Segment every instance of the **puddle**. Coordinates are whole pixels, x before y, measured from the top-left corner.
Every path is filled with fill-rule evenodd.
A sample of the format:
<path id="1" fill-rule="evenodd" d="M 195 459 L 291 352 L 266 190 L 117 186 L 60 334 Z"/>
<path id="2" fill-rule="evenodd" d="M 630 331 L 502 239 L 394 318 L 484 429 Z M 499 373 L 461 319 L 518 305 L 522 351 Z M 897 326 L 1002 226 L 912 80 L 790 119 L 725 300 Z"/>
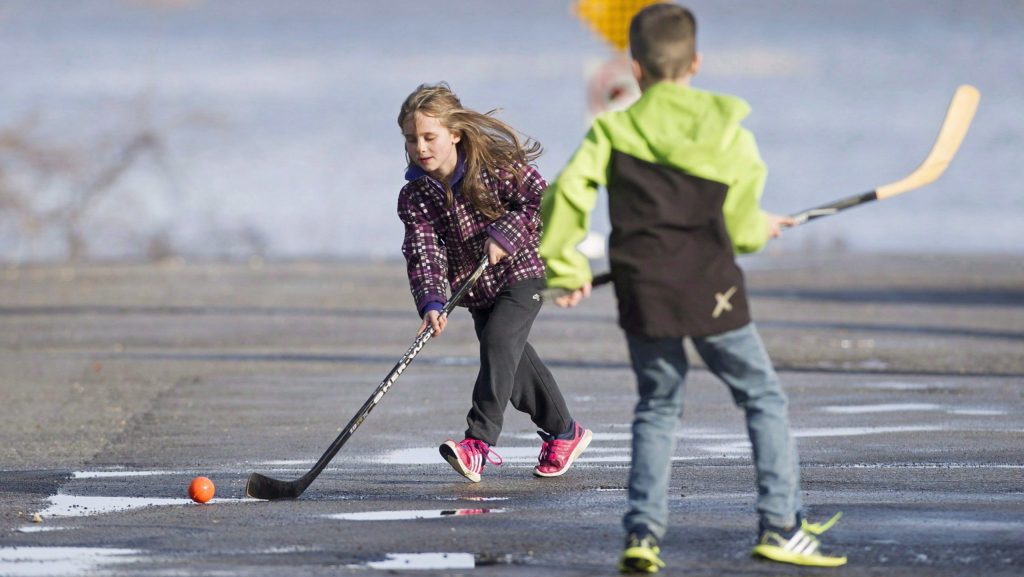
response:
<path id="1" fill-rule="evenodd" d="M 315 463 L 315 460 L 281 460 L 261 461 L 252 464 L 259 468 L 275 467 L 296 468 L 306 468 Z"/>
<path id="2" fill-rule="evenodd" d="M 1007 411 L 981 408 L 949 408 L 942 405 L 927 403 L 888 403 L 886 404 L 858 405 L 826 406 L 820 409 L 826 412 L 840 414 L 862 414 L 896 412 L 929 412 L 942 411 L 948 414 L 971 416 L 999 416 L 1008 414 Z"/>
<path id="3" fill-rule="evenodd" d="M 505 501 L 509 499 L 508 497 L 495 497 L 473 496 L 463 496 L 459 497 L 439 497 L 438 500 L 449 501 L 474 501 L 478 502 L 493 501 Z"/>
<path id="4" fill-rule="evenodd" d="M 473 357 L 456 357 L 447 356 L 443 357 L 436 357 L 433 359 L 433 364 L 440 366 L 478 366 L 480 362 L 479 358 Z"/>
<path id="5" fill-rule="evenodd" d="M 946 470 L 955 469 L 1024 469 L 1024 465 L 1008 464 L 967 463 L 949 462 L 929 463 L 903 462 L 889 463 L 832 463 L 827 466 L 834 468 L 865 468 L 888 469 L 942 469 Z"/>
<path id="6" fill-rule="evenodd" d="M 435 570 L 458 569 L 473 569 L 475 565 L 474 555 L 467 553 L 413 553 L 411 554 L 387 554 L 383 561 L 368 562 L 365 566 L 372 569 L 393 570 Z"/>
<path id="7" fill-rule="evenodd" d="M 57 531 L 66 529 L 66 527 L 56 526 L 46 526 L 38 524 L 27 525 L 16 528 L 14 531 L 22 533 L 35 533 Z"/>
<path id="8" fill-rule="evenodd" d="M 714 445 L 705 445 L 697 447 L 701 451 L 718 454 L 723 457 L 729 456 L 736 457 L 746 457 L 750 455 L 752 448 L 749 440 L 743 440 L 730 443 L 726 443 Z"/>
<path id="9" fill-rule="evenodd" d="M 879 434 L 925 432 L 940 431 L 947 430 L 942 426 L 924 425 L 918 426 L 910 425 L 908 426 L 876 427 L 843 427 L 793 430 L 793 435 L 798 438 L 825 437 L 836 437 L 859 436 Z"/>
<path id="10" fill-rule="evenodd" d="M 969 416 L 999 416 L 1008 415 L 1007 411 L 991 409 L 978 409 L 967 408 L 963 409 L 954 409 L 947 411 L 950 414 Z"/>
<path id="11" fill-rule="evenodd" d="M 110 549 L 75 547 L 0 547 L 0 573 L 6 577 L 41 576 L 91 575 L 98 573 L 100 568 L 108 565 L 129 563 L 138 560 L 142 551 L 127 549 Z"/>
<path id="12" fill-rule="evenodd" d="M 821 409 L 826 412 L 838 414 L 862 414 L 875 413 L 898 412 L 929 411 L 938 411 L 944 409 L 940 405 L 928 403 L 889 403 L 887 404 L 858 405 L 826 406 Z"/>
<path id="13" fill-rule="evenodd" d="M 373 459 L 373 461 L 388 464 L 417 465 L 443 463 L 436 446 L 430 447 L 419 447 L 395 450 Z M 496 447 L 495 451 L 500 455 L 505 463 L 517 463 L 536 462 L 539 451 L 539 438 L 538 445 L 534 447 Z"/>
<path id="14" fill-rule="evenodd" d="M 443 462 L 437 452 L 437 447 L 414 447 L 410 449 L 399 449 L 374 458 L 375 462 L 391 464 L 414 465 L 430 465 Z M 541 442 L 539 438 L 536 447 L 496 447 L 495 452 L 502 456 L 502 460 L 507 463 L 529 464 L 533 465 L 537 464 L 537 457 L 541 450 Z M 595 460 L 595 456 L 602 453 L 623 453 L 623 448 L 607 447 L 594 447 L 592 444 L 577 462 L 582 463 Z M 625 460 L 629 460 L 628 454 Z"/>
<path id="15" fill-rule="evenodd" d="M 181 471 L 160 471 L 155 470 L 151 471 L 80 471 L 72 473 L 72 479 L 86 479 L 109 478 L 127 477 L 148 476 L 173 475 L 180 475 Z"/>
<path id="16" fill-rule="evenodd" d="M 469 508 L 465 509 L 427 510 L 372 511 L 326 515 L 325 517 L 332 519 L 359 521 L 381 521 L 404 520 L 430 519 L 447 517 L 479 515 L 505 512 L 505 509 Z"/>
<path id="17" fill-rule="evenodd" d="M 708 458 L 707 453 L 716 458 L 733 459 L 747 459 L 750 451 L 749 439 L 745 433 L 716 431 L 708 429 L 683 429 L 677 433 L 680 449 L 692 454 L 673 457 L 673 461 L 700 461 Z M 847 437 L 868 435 L 942 431 L 949 429 L 938 425 L 908 425 L 885 427 L 842 427 L 793 430 L 794 436 L 803 438 L 824 437 Z M 970 409 L 948 410 L 940 405 L 919 403 L 852 406 L 832 406 L 823 408 L 831 412 L 854 414 L 872 412 L 925 411 L 944 411 L 958 414 L 989 415 L 994 413 Z M 372 462 L 400 465 L 435 465 L 441 462 L 436 446 L 394 450 L 371 458 Z M 631 459 L 629 446 L 603 447 L 592 444 L 577 463 L 584 465 L 629 464 Z M 531 465 L 536 463 L 538 446 L 497 447 L 496 451 L 501 455 L 506 464 Z M 594 433 L 594 443 L 629 443 L 633 437 L 628 424 L 614 425 L 610 428 L 628 429 L 621 432 Z M 534 434 L 518 433 L 509 436 L 516 439 L 531 440 L 536 438 Z M 713 441 L 702 445 L 699 441 Z"/>
<path id="18" fill-rule="evenodd" d="M 886 390 L 903 391 L 929 390 L 934 389 L 948 389 L 953 388 L 943 384 L 931 383 L 911 383 L 896 381 L 885 381 L 874 383 L 866 383 L 858 385 L 865 388 Z"/>
<path id="19" fill-rule="evenodd" d="M 861 361 L 849 361 L 841 362 L 825 361 L 817 363 L 818 368 L 826 370 L 853 370 L 876 371 L 884 371 L 890 368 L 889 363 L 879 359 L 866 359 Z M 843 348 L 850 348 L 850 345 L 844 346 L 840 345 Z"/>
<path id="20" fill-rule="evenodd" d="M 676 433 L 676 437 L 683 441 L 706 440 L 730 440 L 745 439 L 746 435 L 742 433 L 731 433 L 716 431 L 712 432 L 702 429 L 683 429 Z M 604 442 L 631 442 L 632 438 L 631 425 L 620 425 L 628 431 L 611 433 L 606 432 L 594 435 L 593 441 L 597 443 Z M 582 460 L 593 453 L 620 451 L 622 449 L 596 447 L 592 444 L 587 450 Z M 514 437 L 525 439 L 538 438 L 534 435 L 519 434 Z M 533 458 L 536 459 L 536 454 L 532 454 Z M 532 449 L 536 453 L 537 449 Z"/>
<path id="21" fill-rule="evenodd" d="M 43 518 L 68 517 L 81 517 L 102 514 L 120 512 L 154 506 L 168 506 L 197 505 L 189 498 L 165 498 L 89 496 L 71 495 L 59 493 L 48 498 L 49 505 L 38 514 Z M 231 502 L 259 502 L 251 499 L 220 499 L 216 498 L 204 505 Z"/>

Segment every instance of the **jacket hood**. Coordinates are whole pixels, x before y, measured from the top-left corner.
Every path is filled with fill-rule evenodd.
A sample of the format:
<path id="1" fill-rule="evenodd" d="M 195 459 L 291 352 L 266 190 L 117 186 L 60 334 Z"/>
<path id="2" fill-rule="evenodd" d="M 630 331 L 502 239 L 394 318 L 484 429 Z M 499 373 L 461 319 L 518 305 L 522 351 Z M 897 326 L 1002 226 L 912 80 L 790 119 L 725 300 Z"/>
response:
<path id="1" fill-rule="evenodd" d="M 610 113 L 606 126 L 620 144 L 623 151 L 653 162 L 680 168 L 701 177 L 730 184 L 734 183 L 737 170 L 745 170 L 751 162 L 761 162 L 757 152 L 744 142 L 744 131 L 740 122 L 750 114 L 750 106 L 739 97 L 709 92 L 673 83 L 658 83 L 648 88 L 637 102 L 624 111 Z M 620 132 L 617 128 L 629 128 Z"/>

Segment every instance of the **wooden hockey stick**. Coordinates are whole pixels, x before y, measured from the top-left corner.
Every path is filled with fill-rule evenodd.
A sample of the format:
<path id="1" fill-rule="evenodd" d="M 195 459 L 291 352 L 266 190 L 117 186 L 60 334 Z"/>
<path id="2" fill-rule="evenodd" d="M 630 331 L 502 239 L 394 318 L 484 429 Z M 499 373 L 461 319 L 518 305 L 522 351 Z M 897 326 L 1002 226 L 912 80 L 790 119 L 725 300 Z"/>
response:
<path id="1" fill-rule="evenodd" d="M 975 87 L 968 85 L 960 85 L 955 92 L 936 140 L 931 150 L 923 162 L 910 174 L 899 180 L 879 187 L 869 192 L 845 198 L 792 215 L 796 226 L 818 218 L 832 215 L 849 208 L 877 200 L 882 200 L 929 184 L 941 176 L 958 150 L 970 126 L 980 100 L 980 93 Z"/>
<path id="2" fill-rule="evenodd" d="M 250 475 L 246 488 L 246 495 L 253 498 L 269 500 L 298 498 L 319 475 L 370 413 L 432 336 L 434 331 L 428 326 L 428 330 L 423 330 L 401 359 L 392 369 L 317 462 L 304 476 L 292 481 L 284 481 L 271 478 L 255 472 Z M 443 308 L 441 314 L 448 315 L 475 284 L 488 264 L 488 256 L 484 255 L 473 272 L 463 285 L 448 301 Z"/>
<path id="3" fill-rule="evenodd" d="M 878 200 L 882 200 L 929 184 L 941 176 L 955 155 L 967 133 L 980 101 L 980 93 L 974 86 L 964 84 L 958 87 L 953 96 L 933 147 L 923 162 L 912 172 L 900 180 L 878 187 L 874 190 L 835 201 L 792 215 L 794 221 L 793 227 L 818 218 L 832 215 L 849 208 Z M 572 293 L 565 289 L 550 288 L 543 292 L 544 300 L 551 300 Z M 611 272 L 603 272 L 593 277 L 592 288 L 612 282 Z"/>

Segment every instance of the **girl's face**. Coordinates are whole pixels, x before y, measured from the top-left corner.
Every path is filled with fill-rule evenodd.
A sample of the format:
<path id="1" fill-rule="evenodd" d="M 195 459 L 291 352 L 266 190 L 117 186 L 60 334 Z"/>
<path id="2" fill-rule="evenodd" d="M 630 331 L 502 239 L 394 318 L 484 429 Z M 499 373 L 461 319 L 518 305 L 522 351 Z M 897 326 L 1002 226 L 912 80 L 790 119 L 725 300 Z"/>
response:
<path id="1" fill-rule="evenodd" d="M 402 128 L 405 139 L 406 152 L 411 160 L 432 176 L 441 180 L 446 180 L 456 169 L 458 157 L 455 145 L 461 140 L 461 135 L 454 133 L 446 127 L 436 118 L 417 111 L 411 116 L 406 118 Z"/>

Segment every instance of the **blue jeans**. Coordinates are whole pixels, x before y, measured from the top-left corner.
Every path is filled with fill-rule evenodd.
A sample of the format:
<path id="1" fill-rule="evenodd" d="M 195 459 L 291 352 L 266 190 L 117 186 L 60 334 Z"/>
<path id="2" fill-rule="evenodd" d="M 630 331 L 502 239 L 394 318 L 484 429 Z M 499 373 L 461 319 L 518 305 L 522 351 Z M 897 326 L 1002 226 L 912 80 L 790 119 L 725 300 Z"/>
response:
<path id="1" fill-rule="evenodd" d="M 712 336 L 692 339 L 696 349 L 711 372 L 728 385 L 736 405 L 744 410 L 748 434 L 752 445 L 758 492 L 757 509 L 762 521 L 781 527 L 792 526 L 801 507 L 798 457 L 788 422 L 787 401 L 755 326 L 751 323 L 739 329 Z M 684 382 L 689 365 L 681 338 L 650 339 L 626 334 L 632 365 L 637 378 L 639 397 L 632 427 L 632 460 L 629 481 L 629 510 L 623 519 L 627 533 L 643 525 L 660 540 L 668 527 L 668 490 L 671 472 L 671 460 L 676 448 L 676 431 L 683 412 Z"/>

